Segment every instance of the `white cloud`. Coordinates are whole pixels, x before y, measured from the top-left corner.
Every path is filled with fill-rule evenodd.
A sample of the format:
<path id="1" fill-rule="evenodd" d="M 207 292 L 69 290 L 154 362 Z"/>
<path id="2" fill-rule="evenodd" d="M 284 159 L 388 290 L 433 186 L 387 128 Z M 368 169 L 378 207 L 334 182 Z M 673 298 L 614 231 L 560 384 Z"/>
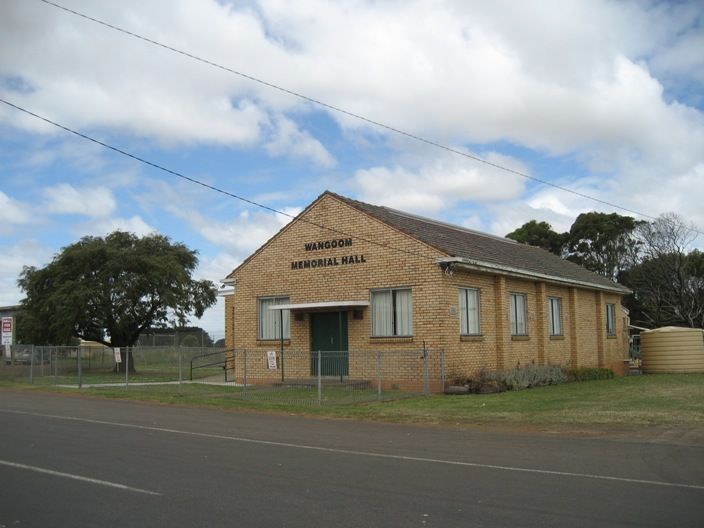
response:
<path id="1" fill-rule="evenodd" d="M 82 224 L 78 227 L 82 235 L 104 236 L 116 230 L 124 231 L 133 233 L 140 237 L 157 232 L 159 231 L 148 224 L 138 215 L 127 218 L 122 218 L 118 217 L 112 218 L 103 218 L 88 224 Z"/>
<path id="2" fill-rule="evenodd" d="M 60 214 L 77 214 L 95 218 L 102 218 L 110 216 L 116 208 L 116 203 L 111 191 L 105 187 L 90 187 L 79 189 L 68 183 L 63 183 L 44 189 L 42 193 L 46 201 L 45 208 L 48 212 Z"/>
<path id="3" fill-rule="evenodd" d="M 10 232 L 13 225 L 20 224 L 25 224 L 30 222 L 31 218 L 28 205 L 13 199 L 0 190 L 0 234 L 6 234 Z"/>
<path id="4" fill-rule="evenodd" d="M 319 141 L 314 138 L 306 131 L 300 130 L 294 121 L 281 116 L 275 121 L 276 129 L 266 146 L 266 150 L 273 156 L 290 155 L 297 158 L 308 159 L 318 166 L 326 168 L 333 167 L 336 163 L 335 159 Z"/>
<path id="5" fill-rule="evenodd" d="M 603 199 L 655 214 L 667 210 L 679 211 L 702 226 L 703 111 L 685 104 L 668 88 L 687 86 L 694 99 L 704 91 L 704 60 L 701 52 L 703 13 L 700 2 L 632 2 L 556 0 L 541 2 L 422 1 L 348 2 L 263 0 L 234 5 L 206 0 L 100 3 L 72 0 L 70 6 L 225 65 L 407 131 L 450 144 L 497 150 L 506 143 L 535 150 L 545 158 L 560 155 L 577 160 L 606 184 L 565 176 L 560 183 L 595 193 Z M 512 219 L 543 211 L 561 222 L 571 213 L 603 206 L 549 189 L 528 195 L 528 203 L 517 202 L 525 184 L 516 179 L 494 178 L 482 167 L 452 161 L 438 151 L 423 149 L 427 160 L 407 159 L 419 146 L 410 140 L 387 141 L 387 131 L 361 138 L 358 133 L 376 129 L 347 115 L 329 114 L 344 128 L 346 145 L 389 146 L 389 161 L 366 160 L 364 147 L 355 151 L 364 162 L 346 164 L 334 148 L 298 120 L 308 116 L 313 105 L 269 88 L 129 38 L 41 4 L 15 1 L 7 4 L 0 19 L 0 77 L 19 79 L 20 89 L 2 85 L 9 98 L 73 126 L 118 132 L 163 143 L 262 147 L 274 156 L 295 156 L 327 169 L 337 161 L 351 172 L 358 170 L 352 186 L 364 200 L 422 212 L 437 212 L 458 202 L 481 202 L 497 219 L 496 230 Z M 238 217 L 229 225 L 193 215 L 192 224 L 214 243 L 227 245 L 238 254 L 255 247 L 276 225 Z M 48 127 L 0 106 L 0 121 L 43 133 Z"/>
<path id="6" fill-rule="evenodd" d="M 0 279 L 0 306 L 15 305 L 24 297 L 17 284 L 17 280 L 24 266 L 32 266 L 39 267 L 48 263 L 51 259 L 52 251 L 38 241 L 31 239 L 25 239 L 13 245 L 0 246 Z"/>
<path id="7" fill-rule="evenodd" d="M 194 211 L 186 213 L 188 219 L 199 231 L 203 237 L 212 243 L 227 249 L 242 259 L 254 251 L 270 238 L 291 220 L 289 217 L 273 213 L 244 211 L 237 217 L 225 222 L 215 221 L 211 218 L 205 217 Z M 300 208 L 287 208 L 283 210 L 289 215 L 294 216 L 300 212 Z"/>
<path id="8" fill-rule="evenodd" d="M 73 1 L 72 6 L 220 63 L 383 122 L 434 138 L 486 142 L 508 139 L 527 146 L 559 153 L 606 140 L 644 147 L 677 144 L 651 125 L 664 122 L 677 138 L 688 139 L 680 147 L 691 152 L 701 141 L 701 115 L 664 101 L 660 83 L 650 74 L 648 59 L 656 66 L 668 62 L 677 73 L 687 69 L 696 78 L 704 72 L 703 62 L 692 58 L 702 33 L 695 31 L 702 12 L 689 5 L 680 9 L 606 1 L 529 3 L 437 2 L 383 2 L 331 3 L 318 0 L 295 2 L 266 1 L 237 7 L 212 1 L 161 1 L 118 5 Z M 244 146 L 260 140 L 279 156 L 281 149 L 326 163 L 331 162 L 320 142 L 304 133 L 303 141 L 291 152 L 287 131 L 277 126 L 273 139 L 261 134 L 271 116 L 307 107 L 299 99 L 140 42 L 43 5 L 14 2 L 7 7 L 0 39 L 2 73 L 22 78 L 32 89 L 13 94 L 24 104 L 80 126 L 107 126 L 168 142 L 201 142 Z M 350 117 L 331 114 L 348 127 L 369 126 Z"/>
<path id="9" fill-rule="evenodd" d="M 354 182 L 361 195 L 362 200 L 403 210 L 419 212 L 438 212 L 462 201 L 493 202 L 517 198 L 524 189 L 524 178 L 456 155 L 448 155 L 422 164 L 419 168 L 413 169 L 397 166 L 392 168 L 376 167 L 357 171 Z M 527 172 L 526 167 L 513 159 L 491 152 L 481 156 L 488 161 L 506 166 L 523 173 Z"/>

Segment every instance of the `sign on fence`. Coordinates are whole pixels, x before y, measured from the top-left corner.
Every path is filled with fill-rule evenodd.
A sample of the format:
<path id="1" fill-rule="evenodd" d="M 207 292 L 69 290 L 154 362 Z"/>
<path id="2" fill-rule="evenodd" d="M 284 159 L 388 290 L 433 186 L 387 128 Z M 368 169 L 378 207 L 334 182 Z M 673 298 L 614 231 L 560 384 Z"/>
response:
<path id="1" fill-rule="evenodd" d="M 267 351 L 267 358 L 268 368 L 271 370 L 276 370 L 277 368 L 277 359 L 276 352 L 274 351 Z"/>
<path id="2" fill-rule="evenodd" d="M 120 348 L 118 347 L 113 349 L 114 351 L 114 359 L 115 363 L 121 363 L 121 357 Z"/>
<path id="3" fill-rule="evenodd" d="M 1 337 L 1 345 L 13 345 L 13 317 L 3 317 L 1 325 L 2 330 Z"/>

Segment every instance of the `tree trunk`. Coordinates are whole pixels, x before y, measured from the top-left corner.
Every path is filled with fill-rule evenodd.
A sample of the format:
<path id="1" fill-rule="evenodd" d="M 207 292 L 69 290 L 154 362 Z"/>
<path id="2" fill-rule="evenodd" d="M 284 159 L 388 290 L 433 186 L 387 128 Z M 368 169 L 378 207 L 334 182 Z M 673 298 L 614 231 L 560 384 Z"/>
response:
<path id="1" fill-rule="evenodd" d="M 129 354 L 129 373 L 136 373 L 133 356 L 132 349 L 125 347 L 121 347 L 120 349 L 121 363 L 115 363 L 115 368 L 114 366 L 113 372 L 120 373 L 125 373 L 125 369 L 127 364 L 127 354 Z"/>

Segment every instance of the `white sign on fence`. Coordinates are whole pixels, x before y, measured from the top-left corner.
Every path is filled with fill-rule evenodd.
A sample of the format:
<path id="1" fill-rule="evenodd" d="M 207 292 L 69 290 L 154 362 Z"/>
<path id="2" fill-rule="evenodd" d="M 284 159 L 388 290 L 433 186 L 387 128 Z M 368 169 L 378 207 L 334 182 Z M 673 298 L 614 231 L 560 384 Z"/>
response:
<path id="1" fill-rule="evenodd" d="M 121 363 L 121 358 L 120 347 L 112 349 L 114 350 L 114 359 L 115 363 Z"/>
<path id="2" fill-rule="evenodd" d="M 1 324 L 1 345 L 12 345 L 13 331 L 13 317 L 3 317 Z"/>
<path id="3" fill-rule="evenodd" d="M 276 370 L 277 368 L 277 359 L 276 352 L 274 351 L 267 351 L 267 358 L 268 368 L 272 370 Z"/>

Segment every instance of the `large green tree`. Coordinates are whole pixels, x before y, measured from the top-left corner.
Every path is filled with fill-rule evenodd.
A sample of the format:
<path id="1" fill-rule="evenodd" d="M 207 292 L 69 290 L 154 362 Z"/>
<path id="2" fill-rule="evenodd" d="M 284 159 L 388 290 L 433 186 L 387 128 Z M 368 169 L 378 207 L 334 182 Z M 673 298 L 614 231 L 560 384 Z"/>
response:
<path id="1" fill-rule="evenodd" d="M 624 216 L 614 213 L 589 212 L 580 214 L 572 225 L 568 237 L 568 259 L 611 279 L 616 280 L 620 272 L 626 269 L 637 260 L 640 244 L 639 240 L 635 235 L 635 229 L 643 223 L 628 216 Z"/>
<path id="2" fill-rule="evenodd" d="M 22 332 L 38 344 L 65 344 L 76 338 L 96 341 L 111 347 L 130 347 L 136 343 L 141 332 L 148 328 L 170 325 L 184 325 L 190 314 L 200 317 L 216 300 L 213 282 L 205 280 L 193 280 L 192 275 L 198 263 L 197 252 L 180 243 L 172 243 L 168 237 L 155 234 L 139 237 L 131 233 L 116 231 L 104 237 L 86 237 L 62 249 L 45 268 L 24 267 L 18 282 L 26 297 L 21 301 L 24 313 Z M 124 369 L 126 353 L 122 350 L 123 360 L 119 368 Z"/>
<path id="3" fill-rule="evenodd" d="M 524 244 L 540 247 L 549 251 L 559 256 L 563 256 L 563 251 L 568 238 L 568 233 L 556 233 L 550 224 L 544 221 L 539 222 L 535 220 L 531 220 L 522 225 L 522 226 L 507 234 L 506 237 Z"/>

